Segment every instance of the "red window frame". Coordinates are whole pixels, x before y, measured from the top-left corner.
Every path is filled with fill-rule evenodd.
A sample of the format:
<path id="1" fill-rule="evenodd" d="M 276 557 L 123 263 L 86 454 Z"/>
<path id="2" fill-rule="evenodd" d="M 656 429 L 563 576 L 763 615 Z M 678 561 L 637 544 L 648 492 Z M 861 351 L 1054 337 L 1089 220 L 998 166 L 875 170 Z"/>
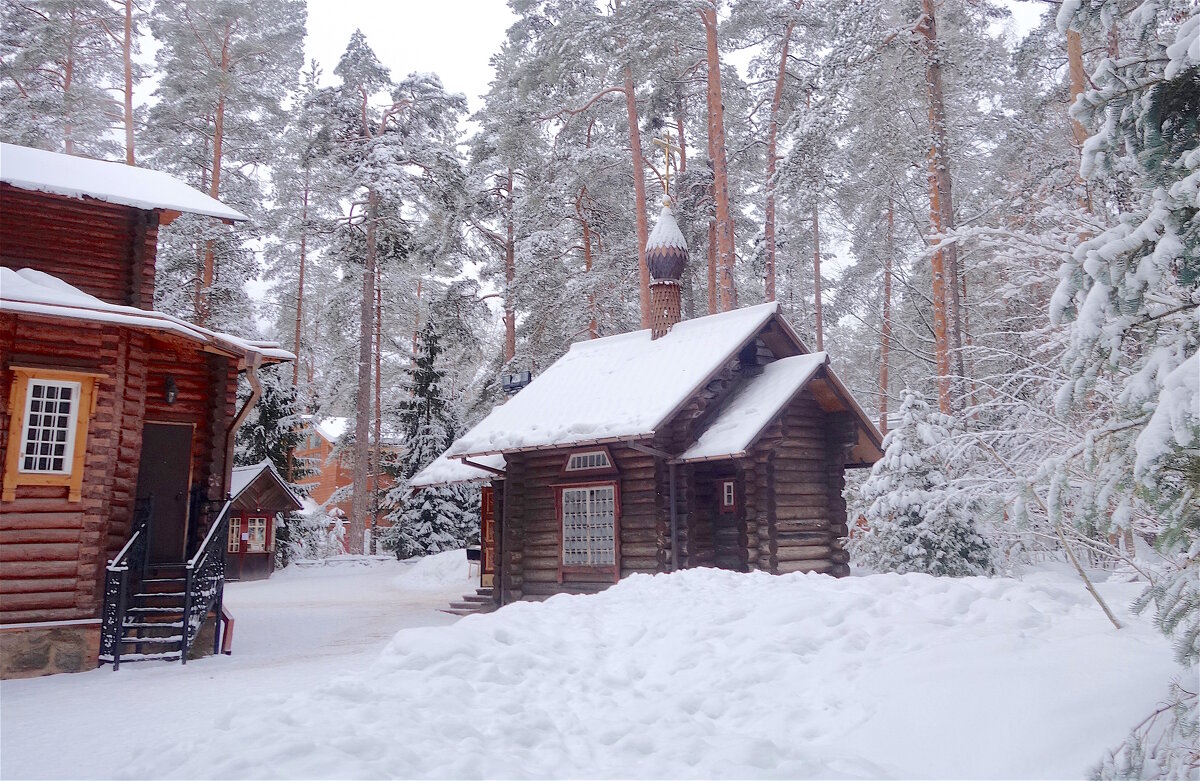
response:
<path id="1" fill-rule="evenodd" d="M 738 506 L 736 479 L 722 478 L 716 481 L 717 485 L 717 503 L 719 512 L 724 513 L 736 513 Z M 729 492 L 730 503 L 726 503 L 727 488 Z"/>
<path id="2" fill-rule="evenodd" d="M 621 493 L 619 480 L 594 480 L 583 482 L 559 483 L 553 485 L 555 493 L 555 511 L 557 527 L 558 570 L 557 581 L 562 584 L 565 574 L 611 576 L 614 583 L 619 580 L 621 565 L 620 524 L 621 516 Z M 591 566 L 565 565 L 563 558 L 563 494 L 564 490 L 611 487 L 614 495 L 614 517 L 613 522 L 614 542 L 614 563 L 610 566 Z"/>

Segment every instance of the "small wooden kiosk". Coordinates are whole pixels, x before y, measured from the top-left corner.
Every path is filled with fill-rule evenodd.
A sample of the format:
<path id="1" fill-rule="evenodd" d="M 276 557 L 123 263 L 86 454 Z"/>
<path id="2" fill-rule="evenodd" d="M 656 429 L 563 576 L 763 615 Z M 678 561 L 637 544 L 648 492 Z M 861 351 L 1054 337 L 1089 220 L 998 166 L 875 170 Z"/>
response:
<path id="1" fill-rule="evenodd" d="M 231 481 L 231 503 L 226 559 L 226 577 L 231 580 L 254 580 L 268 578 L 274 570 L 276 554 L 276 529 L 286 513 L 302 510 L 302 503 L 268 460 L 260 464 L 232 469 Z"/>

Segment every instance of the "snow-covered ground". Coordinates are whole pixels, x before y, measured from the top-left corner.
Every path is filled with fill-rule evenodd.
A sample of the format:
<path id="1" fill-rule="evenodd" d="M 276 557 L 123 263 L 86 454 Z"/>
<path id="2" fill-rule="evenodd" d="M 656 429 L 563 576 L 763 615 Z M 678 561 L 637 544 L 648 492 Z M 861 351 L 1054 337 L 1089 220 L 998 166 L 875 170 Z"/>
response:
<path id="1" fill-rule="evenodd" d="M 438 558 L 416 564 L 285 572 L 265 582 L 233 586 L 230 599 L 240 612 L 235 656 L 155 669 L 144 667 L 3 683 L 3 776 L 180 778 L 551 777 L 1079 778 L 1153 708 L 1175 670 L 1167 643 L 1147 622 L 1123 609 L 1140 588 L 1137 584 L 1100 584 L 1128 626 L 1115 631 L 1078 582 L 1062 571 L 1043 571 L 1015 579 L 937 579 L 922 575 L 850 577 L 740 575 L 712 570 L 630 578 L 600 596 L 556 598 L 457 621 L 433 609 L 470 586 Z"/>
<path id="2" fill-rule="evenodd" d="M 130 762 L 142 747 L 158 749 L 199 738 L 228 720 L 227 711 L 287 692 L 319 686 L 332 678 L 369 667 L 396 632 L 402 628 L 446 626 L 458 618 L 438 611 L 476 586 L 478 578 L 469 578 L 464 553 L 458 551 L 415 562 L 342 558 L 317 567 L 290 567 L 263 581 L 227 584 L 226 601 L 236 619 L 233 655 L 193 660 L 186 665 L 159 663 L 124 664 L 115 674 L 109 666 L 85 673 L 0 682 L 0 778 L 115 778 L 141 771 L 148 779 L 168 774 L 169 768 L 136 771 Z M 252 753 L 259 744 L 253 738 L 244 745 Z"/>

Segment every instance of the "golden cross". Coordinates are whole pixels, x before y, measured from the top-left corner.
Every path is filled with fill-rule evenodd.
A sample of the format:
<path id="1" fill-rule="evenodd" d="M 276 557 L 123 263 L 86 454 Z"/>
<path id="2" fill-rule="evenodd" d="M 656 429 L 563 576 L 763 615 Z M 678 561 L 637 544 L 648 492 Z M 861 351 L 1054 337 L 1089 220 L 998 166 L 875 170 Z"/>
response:
<path id="1" fill-rule="evenodd" d="M 664 194 L 669 200 L 670 196 L 670 182 L 672 174 L 672 153 L 681 151 L 680 147 L 672 144 L 670 132 L 668 128 L 665 132 L 665 139 L 653 139 L 653 143 L 663 149 L 665 164 L 664 168 L 665 172 L 662 183 L 664 191 Z"/>

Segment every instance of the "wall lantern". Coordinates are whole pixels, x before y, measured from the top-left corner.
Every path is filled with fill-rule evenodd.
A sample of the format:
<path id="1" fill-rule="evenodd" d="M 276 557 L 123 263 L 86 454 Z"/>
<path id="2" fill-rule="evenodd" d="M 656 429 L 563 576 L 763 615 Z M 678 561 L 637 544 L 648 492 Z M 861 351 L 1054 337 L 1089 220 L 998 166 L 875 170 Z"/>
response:
<path id="1" fill-rule="evenodd" d="M 165 380 L 165 390 L 164 394 L 165 400 L 168 405 L 173 405 L 177 399 L 179 391 L 175 379 L 173 375 L 167 374 Z"/>
<path id="2" fill-rule="evenodd" d="M 503 375 L 502 380 L 502 386 L 503 392 L 507 395 L 513 395 L 531 382 L 531 371 L 523 371 Z"/>

